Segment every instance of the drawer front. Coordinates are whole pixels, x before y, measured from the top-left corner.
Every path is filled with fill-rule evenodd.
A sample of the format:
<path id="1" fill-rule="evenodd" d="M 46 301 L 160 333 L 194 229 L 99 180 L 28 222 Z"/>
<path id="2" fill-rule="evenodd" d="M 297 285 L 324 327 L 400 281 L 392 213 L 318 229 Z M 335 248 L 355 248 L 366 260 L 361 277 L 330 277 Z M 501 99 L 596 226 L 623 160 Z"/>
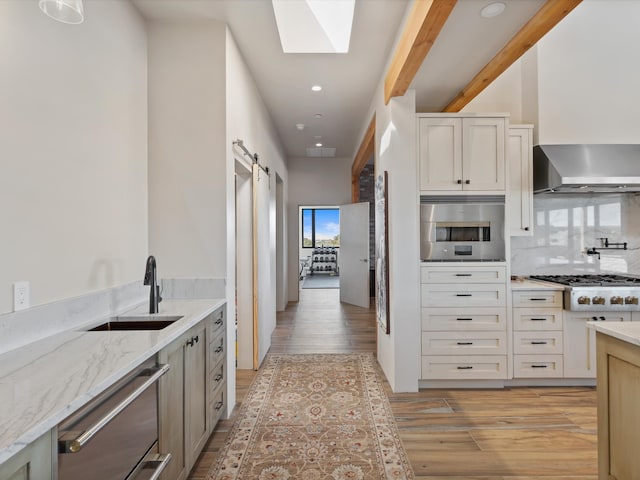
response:
<path id="1" fill-rule="evenodd" d="M 220 419 L 226 408 L 227 397 L 226 386 L 221 387 L 211 399 L 209 406 L 210 410 L 211 426 L 212 431 L 219 419 Z"/>
<path id="2" fill-rule="evenodd" d="M 500 307 L 506 305 L 505 296 L 506 286 L 497 284 L 475 284 L 462 286 L 453 284 L 423 284 L 421 287 L 421 299 L 423 307 L 449 307 L 453 306 L 468 307 L 478 306 L 479 307 Z"/>
<path id="3" fill-rule="evenodd" d="M 506 332 L 488 332 L 481 331 L 477 332 L 422 332 L 422 355 L 503 355 L 507 353 L 506 340 Z"/>
<path id="4" fill-rule="evenodd" d="M 422 356 L 421 363 L 421 369 L 422 379 L 444 380 L 451 379 L 467 379 L 471 380 L 486 379 L 507 379 L 507 357 L 496 355 L 478 356 Z"/>
<path id="5" fill-rule="evenodd" d="M 225 314 L 226 310 L 224 306 L 218 309 L 211 314 L 211 319 L 209 323 L 209 339 L 214 339 L 218 335 L 223 333 L 225 329 Z"/>
<path id="6" fill-rule="evenodd" d="M 459 283 L 463 284 L 474 283 L 505 283 L 506 275 L 506 267 L 499 266 L 489 267 L 468 267 L 464 268 L 458 267 L 447 267 L 421 266 L 421 283 Z"/>
<path id="7" fill-rule="evenodd" d="M 563 378 L 563 355 L 514 355 L 514 363 L 513 372 L 514 378 Z"/>
<path id="8" fill-rule="evenodd" d="M 514 341 L 514 354 L 563 354 L 563 335 L 562 331 L 536 331 L 526 332 L 516 331 L 513 333 Z"/>
<path id="9" fill-rule="evenodd" d="M 210 354 L 210 366 L 212 367 L 223 360 L 225 358 L 226 354 L 225 336 L 218 336 L 214 341 L 209 344 Z"/>
<path id="10" fill-rule="evenodd" d="M 513 308 L 513 326 L 514 330 L 527 331 L 546 330 L 562 330 L 563 320 L 563 313 L 562 309 L 556 308 Z"/>
<path id="11" fill-rule="evenodd" d="M 518 290 L 512 292 L 513 307 L 554 307 L 563 308 L 563 290 Z"/>
<path id="12" fill-rule="evenodd" d="M 216 397 L 216 391 L 225 384 L 226 373 L 225 362 L 221 362 L 212 369 L 210 373 L 212 398 Z"/>
<path id="13" fill-rule="evenodd" d="M 422 308 L 421 317 L 422 331 L 501 331 L 506 329 L 506 308 L 481 307 L 471 308 L 461 308 L 432 307 L 428 308 Z"/>

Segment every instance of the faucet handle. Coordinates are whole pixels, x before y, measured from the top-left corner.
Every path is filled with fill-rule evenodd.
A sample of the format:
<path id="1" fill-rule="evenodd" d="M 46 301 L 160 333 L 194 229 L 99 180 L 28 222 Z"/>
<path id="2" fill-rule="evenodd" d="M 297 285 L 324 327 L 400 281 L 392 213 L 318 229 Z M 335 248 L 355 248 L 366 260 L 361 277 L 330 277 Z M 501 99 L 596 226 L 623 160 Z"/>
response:
<path id="1" fill-rule="evenodd" d="M 159 285 L 157 286 L 156 287 L 156 294 L 158 303 L 162 301 L 162 298 L 160 294 L 161 290 Z"/>

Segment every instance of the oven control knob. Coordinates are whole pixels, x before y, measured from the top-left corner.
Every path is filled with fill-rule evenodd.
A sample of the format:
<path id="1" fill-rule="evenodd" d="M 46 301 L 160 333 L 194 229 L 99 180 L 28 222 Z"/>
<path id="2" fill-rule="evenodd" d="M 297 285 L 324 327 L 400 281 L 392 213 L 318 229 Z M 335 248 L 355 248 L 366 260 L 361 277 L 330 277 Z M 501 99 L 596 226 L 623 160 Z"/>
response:
<path id="1" fill-rule="evenodd" d="M 610 298 L 610 304 L 615 305 L 623 305 L 624 300 L 623 297 L 619 296 L 614 296 Z"/>
<path id="2" fill-rule="evenodd" d="M 629 304 L 638 305 L 638 297 L 636 296 L 626 296 L 624 300 L 625 305 L 626 304 Z"/>
<path id="3" fill-rule="evenodd" d="M 581 296 L 577 298 L 577 303 L 581 305 L 587 305 L 591 304 L 591 300 L 590 297 L 586 296 Z"/>
<path id="4" fill-rule="evenodd" d="M 592 299 L 592 303 L 595 305 L 604 305 L 605 303 L 606 302 L 604 297 L 600 296 L 594 296 Z"/>

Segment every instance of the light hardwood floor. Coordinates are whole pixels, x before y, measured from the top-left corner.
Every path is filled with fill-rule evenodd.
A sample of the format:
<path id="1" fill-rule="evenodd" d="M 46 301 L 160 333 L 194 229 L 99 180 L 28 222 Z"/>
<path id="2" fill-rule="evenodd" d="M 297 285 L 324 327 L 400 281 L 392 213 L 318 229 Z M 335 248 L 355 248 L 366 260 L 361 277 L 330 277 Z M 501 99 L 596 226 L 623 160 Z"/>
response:
<path id="1" fill-rule="evenodd" d="M 394 394 L 387 388 L 402 440 L 418 480 L 595 480 L 597 476 L 596 396 L 594 388 L 527 388 L 493 390 L 451 390 L 433 389 L 407 394 Z M 279 313 L 270 351 L 274 353 L 343 353 L 376 351 L 375 310 L 340 304 L 338 290 L 310 290 L 301 290 L 299 303 L 289 305 L 285 311 Z M 204 480 L 218 450 L 224 442 L 233 417 L 218 424 L 190 477 L 191 480 Z M 249 370 L 237 370 L 237 397 L 240 402 L 255 374 Z"/>

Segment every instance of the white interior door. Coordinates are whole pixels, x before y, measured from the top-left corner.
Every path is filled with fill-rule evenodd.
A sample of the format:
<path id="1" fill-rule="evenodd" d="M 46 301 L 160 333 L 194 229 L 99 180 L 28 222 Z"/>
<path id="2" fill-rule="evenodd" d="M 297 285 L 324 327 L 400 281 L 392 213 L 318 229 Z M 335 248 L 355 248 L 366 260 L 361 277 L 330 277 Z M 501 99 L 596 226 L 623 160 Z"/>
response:
<path id="1" fill-rule="evenodd" d="M 339 260 L 340 270 L 339 274 L 340 284 L 340 301 L 368 309 L 370 300 L 369 285 L 369 202 L 362 203 L 349 204 L 340 206 L 340 245 Z"/>

